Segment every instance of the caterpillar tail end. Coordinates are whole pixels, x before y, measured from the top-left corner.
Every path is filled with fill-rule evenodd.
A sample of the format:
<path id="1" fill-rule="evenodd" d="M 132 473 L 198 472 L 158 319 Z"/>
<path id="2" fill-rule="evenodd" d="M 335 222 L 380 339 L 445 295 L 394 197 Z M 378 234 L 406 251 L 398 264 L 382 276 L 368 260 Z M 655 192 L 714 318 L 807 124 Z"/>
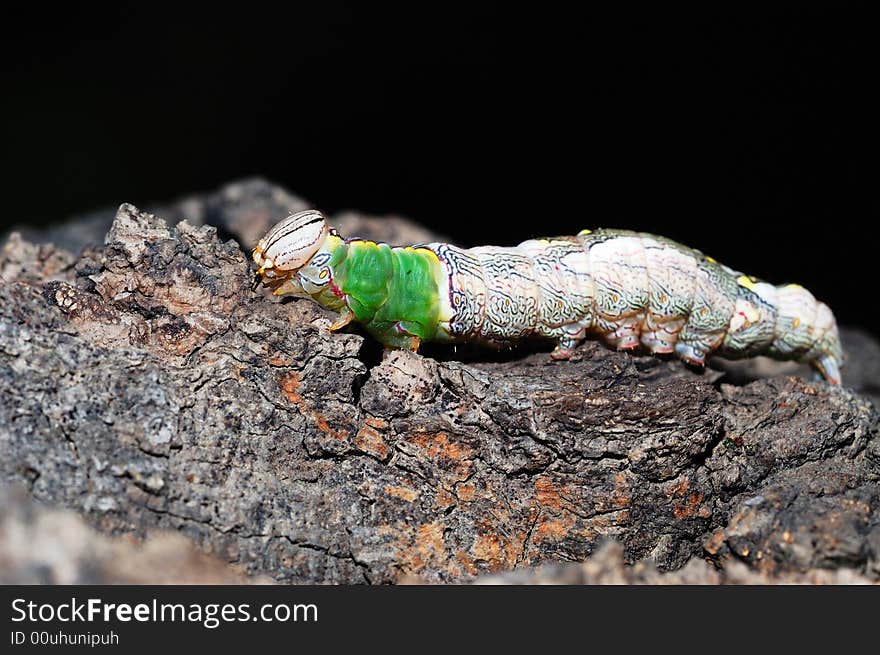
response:
<path id="1" fill-rule="evenodd" d="M 818 357 L 810 361 L 810 364 L 814 369 L 819 377 L 832 385 L 841 385 L 841 377 L 839 364 L 832 356 L 826 354 Z"/>

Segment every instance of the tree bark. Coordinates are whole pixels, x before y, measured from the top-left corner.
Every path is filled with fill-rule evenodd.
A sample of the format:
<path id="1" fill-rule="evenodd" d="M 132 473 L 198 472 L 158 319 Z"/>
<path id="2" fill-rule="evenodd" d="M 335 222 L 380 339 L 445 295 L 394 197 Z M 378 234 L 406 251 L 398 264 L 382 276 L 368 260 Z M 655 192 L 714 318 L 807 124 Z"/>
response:
<path id="1" fill-rule="evenodd" d="M 253 181 L 167 208 L 166 216 L 196 216 L 175 226 L 126 204 L 120 208 L 102 246 L 87 246 L 82 234 L 72 250 L 10 238 L 0 258 L 0 472 L 4 481 L 24 485 L 40 503 L 74 510 L 102 533 L 144 536 L 156 528 L 187 534 L 203 551 L 244 571 L 286 583 L 458 582 L 549 562 L 582 562 L 607 539 L 619 542 L 626 563 L 647 559 L 660 571 L 678 570 L 694 557 L 722 570 L 712 581 L 737 581 L 723 574 L 735 560 L 766 581 L 845 568 L 856 579 L 880 580 L 880 422 L 870 397 L 877 395 L 878 344 L 862 332 L 843 333 L 857 372 L 841 389 L 791 376 L 769 377 L 752 362 L 726 372 L 691 370 L 679 362 L 613 351 L 591 342 L 570 361 L 558 363 L 530 345 L 509 351 L 434 346 L 423 353 L 389 352 L 355 330 L 329 334 L 332 315 L 307 300 L 283 300 L 250 288 L 252 269 L 239 243 L 216 236 L 237 236 L 247 248 L 269 223 L 283 216 L 293 197 L 262 182 Z M 351 214 L 347 220 L 366 232 L 384 229 L 386 239 L 425 231 L 405 221 L 385 222 Z"/>

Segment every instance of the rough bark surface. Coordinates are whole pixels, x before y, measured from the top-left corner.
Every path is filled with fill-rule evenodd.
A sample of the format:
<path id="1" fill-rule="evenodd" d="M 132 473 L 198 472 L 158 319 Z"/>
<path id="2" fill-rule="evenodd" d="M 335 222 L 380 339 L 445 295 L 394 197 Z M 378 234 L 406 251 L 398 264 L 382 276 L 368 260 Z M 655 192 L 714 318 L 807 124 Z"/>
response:
<path id="1" fill-rule="evenodd" d="M 626 563 L 648 558 L 657 571 L 704 566 L 708 582 L 740 581 L 730 571 L 748 571 L 764 580 L 847 581 L 880 579 L 880 421 L 869 397 L 877 395 L 878 347 L 868 336 L 849 330 L 843 335 L 851 360 L 842 389 L 792 376 L 752 378 L 773 372 L 754 362 L 720 372 L 695 372 L 674 361 L 615 352 L 587 343 L 570 362 L 553 362 L 545 352 L 431 348 L 426 354 L 386 353 L 359 333 L 328 334 L 332 316 L 309 301 L 281 301 L 250 289 L 251 266 L 236 241 L 218 239 L 218 231 L 248 244 L 295 203 L 295 197 L 261 181 L 251 181 L 168 208 L 164 215 L 202 222 L 173 224 L 123 204 L 100 246 L 90 237 L 47 246 L 11 237 L 0 255 L 0 470 L 4 481 L 23 484 L 40 503 L 74 510 L 104 534 L 143 537 L 157 528 L 188 535 L 202 550 L 252 575 L 265 575 L 279 582 L 453 582 L 549 562 L 582 562 L 606 539 L 617 540 Z M 429 240 L 431 235 L 405 221 L 386 222 L 349 214 L 359 233 L 399 242 Z M 815 571 L 850 571 L 822 579 Z M 621 581 L 639 581 L 631 570 Z"/>
<path id="2" fill-rule="evenodd" d="M 615 541 L 601 546 L 594 554 L 581 563 L 551 563 L 532 568 L 526 567 L 504 573 L 484 575 L 475 580 L 475 584 L 488 585 L 565 585 L 596 584 L 675 585 L 707 585 L 730 584 L 746 585 L 789 584 L 854 584 L 865 585 L 872 584 L 871 579 L 851 568 L 842 567 L 833 569 L 811 568 L 804 571 L 788 570 L 771 573 L 754 569 L 741 561 L 729 560 L 720 567 L 714 566 L 705 560 L 694 556 L 684 567 L 671 571 L 660 571 L 651 560 L 643 560 L 633 564 L 626 563 L 622 546 Z"/>

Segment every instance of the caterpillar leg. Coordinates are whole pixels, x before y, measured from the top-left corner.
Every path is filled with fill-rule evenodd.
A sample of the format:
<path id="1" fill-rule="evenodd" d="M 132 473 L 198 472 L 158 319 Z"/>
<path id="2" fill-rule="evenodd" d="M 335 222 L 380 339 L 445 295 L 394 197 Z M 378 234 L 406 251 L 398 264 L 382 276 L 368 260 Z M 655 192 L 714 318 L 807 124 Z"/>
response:
<path id="1" fill-rule="evenodd" d="M 575 349 L 580 343 L 586 339 L 589 320 L 582 320 L 545 330 L 540 333 L 547 337 L 556 340 L 557 345 L 551 354 L 551 358 L 555 360 L 568 360 L 573 354 Z"/>
<path id="2" fill-rule="evenodd" d="M 295 276 L 287 279 L 273 289 L 273 294 L 277 296 L 292 295 L 304 298 L 310 297 L 303 289 L 299 281 Z"/>
<path id="3" fill-rule="evenodd" d="M 422 325 L 415 321 L 411 321 L 403 320 L 396 323 L 394 327 L 395 331 L 403 338 L 409 339 L 407 349 L 414 351 L 418 351 L 421 341 L 421 337 L 423 329 Z"/>
<path id="4" fill-rule="evenodd" d="M 609 340 L 620 350 L 631 350 L 637 348 L 640 344 L 640 331 L 642 320 L 641 316 L 637 316 L 629 317 L 620 323 L 612 336 Z"/>
<path id="5" fill-rule="evenodd" d="M 350 323 L 355 317 L 354 313 L 346 306 L 341 309 L 339 316 L 333 324 L 329 327 L 329 331 L 338 331 Z"/>
<path id="6" fill-rule="evenodd" d="M 384 334 L 380 340 L 386 349 L 393 349 L 408 350 L 413 352 L 417 352 L 421 343 L 421 339 L 417 336 L 405 334 L 399 334 L 395 335 L 389 334 Z"/>
<path id="7" fill-rule="evenodd" d="M 596 326 L 604 341 L 610 346 L 622 350 L 630 350 L 638 347 L 640 343 L 640 333 L 643 317 L 639 314 L 632 314 L 627 316 L 622 315 L 611 318 L 606 316 L 598 317 L 596 321 Z"/>
<path id="8" fill-rule="evenodd" d="M 649 349 L 652 354 L 671 354 L 675 352 L 675 344 L 685 323 L 685 319 L 672 319 L 664 318 L 660 319 L 648 313 L 645 323 L 645 328 L 640 337 L 642 344 Z"/>
<path id="9" fill-rule="evenodd" d="M 555 348 L 550 355 L 552 359 L 561 361 L 570 359 L 575 349 L 580 341 L 577 339 L 569 337 L 564 337 L 559 340 Z"/>
<path id="10" fill-rule="evenodd" d="M 678 358 L 690 364 L 698 366 L 705 366 L 705 360 L 706 352 L 694 344 L 679 341 L 674 345 L 674 350 Z"/>
<path id="11" fill-rule="evenodd" d="M 410 321 L 395 321 L 393 322 L 372 322 L 366 326 L 368 331 L 387 348 L 409 350 L 415 352 L 420 348 L 421 338 L 418 333 L 421 329 L 420 324 Z"/>
<path id="12" fill-rule="evenodd" d="M 698 366 L 706 366 L 706 356 L 715 350 L 722 343 L 724 332 L 713 332 L 692 327 L 686 323 L 674 347 L 675 354 L 684 361 L 690 364 Z"/>
<path id="13" fill-rule="evenodd" d="M 674 352 L 674 335 L 665 335 L 661 329 L 655 332 L 643 333 L 641 336 L 641 343 L 653 354 L 670 354 Z"/>
<path id="14" fill-rule="evenodd" d="M 826 380 L 829 384 L 836 385 L 841 385 L 841 376 L 838 364 L 832 356 L 828 355 L 822 355 L 817 358 L 810 361 L 810 365 L 815 369 L 817 375 Z"/>
<path id="15" fill-rule="evenodd" d="M 339 312 L 339 316 L 328 329 L 332 332 L 335 332 L 343 328 L 354 320 L 354 313 L 347 307 L 343 307 Z"/>

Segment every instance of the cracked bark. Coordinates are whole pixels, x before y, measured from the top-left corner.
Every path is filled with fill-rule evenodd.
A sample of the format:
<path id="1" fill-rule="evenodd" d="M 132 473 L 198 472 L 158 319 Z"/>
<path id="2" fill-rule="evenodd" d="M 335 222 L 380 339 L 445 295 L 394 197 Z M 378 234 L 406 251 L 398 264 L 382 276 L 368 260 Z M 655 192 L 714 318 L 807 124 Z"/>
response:
<path id="1" fill-rule="evenodd" d="M 880 442 L 876 409 L 878 346 L 862 332 L 843 332 L 851 360 L 842 390 L 779 372 L 758 361 L 700 374 L 676 362 L 612 351 L 587 343 L 571 362 L 550 362 L 546 352 L 431 347 L 423 355 L 401 352 L 387 354 L 355 330 L 330 335 L 331 316 L 310 301 L 279 301 L 249 288 L 252 269 L 233 236 L 248 245 L 273 221 L 302 201 L 269 184 L 252 180 L 162 210 L 167 217 L 194 219 L 175 225 L 123 205 L 100 246 L 86 228 L 73 241 L 39 245 L 12 237 L 0 256 L 0 470 L 5 481 L 22 484 L 37 501 L 74 510 L 102 533 L 145 536 L 155 528 L 187 535 L 205 552 L 246 572 L 284 582 L 450 582 L 553 562 L 582 562 L 606 539 L 620 543 L 620 561 L 649 560 L 658 571 L 720 570 L 710 582 L 738 580 L 726 571 L 748 571 L 767 580 L 817 579 L 815 571 L 847 571 L 860 580 L 880 578 Z M 363 236 L 401 242 L 430 240 L 431 235 L 403 220 L 387 222 L 351 214 L 344 219 Z"/>

